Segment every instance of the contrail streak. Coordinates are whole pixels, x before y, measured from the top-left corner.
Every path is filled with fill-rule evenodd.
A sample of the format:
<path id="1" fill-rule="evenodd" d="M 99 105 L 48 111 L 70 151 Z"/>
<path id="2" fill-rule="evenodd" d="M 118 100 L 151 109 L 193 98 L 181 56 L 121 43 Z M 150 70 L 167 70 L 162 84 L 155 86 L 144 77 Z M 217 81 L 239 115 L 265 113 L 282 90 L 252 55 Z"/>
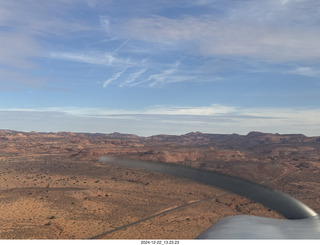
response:
<path id="1" fill-rule="evenodd" d="M 128 39 L 124 42 L 117 48 L 113 51 L 111 55 L 113 55 L 122 47 L 130 40 L 130 38 Z"/>

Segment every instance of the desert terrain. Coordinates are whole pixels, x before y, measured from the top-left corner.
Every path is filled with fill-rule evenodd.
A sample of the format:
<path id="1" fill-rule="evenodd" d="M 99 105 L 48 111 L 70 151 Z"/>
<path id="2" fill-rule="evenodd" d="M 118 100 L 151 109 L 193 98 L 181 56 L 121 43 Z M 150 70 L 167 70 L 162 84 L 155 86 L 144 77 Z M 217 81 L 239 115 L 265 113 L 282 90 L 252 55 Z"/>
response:
<path id="1" fill-rule="evenodd" d="M 214 171 L 244 178 L 271 187 L 289 194 L 306 204 L 317 212 L 320 212 L 320 137 L 308 137 L 298 134 L 287 135 L 252 132 L 246 135 L 230 134 L 207 134 L 196 132 L 178 136 L 172 135 L 160 135 L 149 137 L 140 137 L 135 135 L 115 133 L 111 134 L 93 134 L 62 132 L 56 133 L 20 132 L 0 129 L 0 239 L 186 239 L 193 239 L 211 225 L 226 216 L 244 214 L 283 219 L 281 215 L 258 203 L 214 187 L 200 184 L 190 180 L 137 169 L 126 169 L 111 163 L 99 161 L 105 155 L 119 158 L 162 162 Z"/>

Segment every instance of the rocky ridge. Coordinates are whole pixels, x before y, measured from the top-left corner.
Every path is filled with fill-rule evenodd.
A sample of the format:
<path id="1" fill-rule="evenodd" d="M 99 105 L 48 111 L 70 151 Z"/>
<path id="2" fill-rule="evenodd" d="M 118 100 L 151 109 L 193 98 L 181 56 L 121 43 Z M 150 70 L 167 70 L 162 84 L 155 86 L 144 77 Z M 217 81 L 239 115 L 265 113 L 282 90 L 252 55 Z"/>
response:
<path id="1" fill-rule="evenodd" d="M 223 194 L 221 190 L 201 185 L 185 180 L 180 180 L 154 173 L 147 173 L 138 170 L 122 169 L 116 166 L 99 162 L 100 156 L 107 155 L 122 158 L 164 162 L 221 172 L 255 181 L 283 191 L 301 200 L 320 213 L 320 137 L 309 137 L 299 134 L 288 135 L 252 132 L 246 135 L 230 134 L 209 134 L 194 132 L 183 135 L 159 135 L 148 137 L 141 137 L 136 135 L 115 133 L 109 134 L 92 134 L 67 132 L 47 133 L 0 130 L 0 204 L 3 211 L 0 215 L 0 239 L 20 238 L 53 239 L 87 238 L 103 232 L 155 214 L 197 200 L 208 200 L 199 204 L 163 215 L 127 229 L 110 234 L 103 238 L 128 238 L 145 239 L 192 238 L 210 225 L 226 215 L 247 214 L 275 217 L 280 216 L 268 209 L 238 196 L 225 195 L 211 199 L 207 197 Z M 21 213 L 21 206 L 26 211 Z"/>

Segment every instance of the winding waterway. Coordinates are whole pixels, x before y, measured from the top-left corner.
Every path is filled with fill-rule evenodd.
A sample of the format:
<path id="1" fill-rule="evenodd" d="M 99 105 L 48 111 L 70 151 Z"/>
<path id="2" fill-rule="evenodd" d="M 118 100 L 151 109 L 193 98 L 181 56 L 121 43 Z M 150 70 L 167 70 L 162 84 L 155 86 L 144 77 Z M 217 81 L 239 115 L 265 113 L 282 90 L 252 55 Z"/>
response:
<path id="1" fill-rule="evenodd" d="M 130 168 L 139 169 L 150 172 L 155 172 L 163 174 L 167 174 L 176 177 L 189 179 L 197 182 L 226 190 L 250 199 L 254 201 L 262 204 L 281 214 L 288 219 L 301 219 L 316 216 L 317 213 L 304 204 L 292 197 L 284 193 L 250 181 L 237 177 L 230 176 L 216 172 L 199 169 L 171 164 L 159 162 L 144 161 L 120 159 L 109 156 L 102 156 L 99 161 L 102 163 L 110 163 L 125 168 Z"/>

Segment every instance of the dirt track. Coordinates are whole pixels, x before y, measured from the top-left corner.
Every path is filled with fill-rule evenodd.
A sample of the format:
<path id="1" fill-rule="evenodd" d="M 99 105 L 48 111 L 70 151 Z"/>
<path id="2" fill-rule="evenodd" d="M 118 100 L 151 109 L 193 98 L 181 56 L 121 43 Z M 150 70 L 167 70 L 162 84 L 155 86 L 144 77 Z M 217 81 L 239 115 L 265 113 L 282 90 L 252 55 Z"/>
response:
<path id="1" fill-rule="evenodd" d="M 183 147 L 153 146 L 143 143 L 143 139 L 116 139 L 109 136 L 110 140 L 102 136 L 90 138 L 86 136 L 73 134 L 29 135 L 25 137 L 11 133 L 5 133 L 7 139 L 0 140 L 0 239 L 86 239 L 94 237 L 102 239 L 192 239 L 218 220 L 228 215 L 247 214 L 281 218 L 278 214 L 262 206 L 244 198 L 229 194 L 224 196 L 224 191 L 190 181 L 154 173 L 149 173 L 137 170 L 120 168 L 111 164 L 102 164 L 98 161 L 100 154 L 111 153 L 135 159 L 161 156 L 158 149 L 167 149 L 171 157 L 177 155 L 181 157 L 186 148 L 183 142 Z M 274 179 L 269 185 L 292 195 L 307 204 L 320 213 L 320 185 L 317 155 L 313 154 L 311 159 L 304 159 L 295 153 L 293 162 L 291 156 L 282 152 L 280 157 L 273 156 L 272 162 L 259 162 L 255 165 L 253 159 L 263 158 L 256 153 L 246 152 L 248 163 L 236 165 L 226 160 L 223 170 L 223 162 L 213 162 L 208 167 L 233 173 L 237 172 L 254 180 L 258 179 L 262 182 Z M 199 156 L 214 154 L 219 150 L 215 144 L 213 151 L 211 146 L 192 146 L 194 151 L 205 152 Z M 190 161 L 186 160 L 174 164 L 187 164 L 194 163 L 202 166 L 200 160 Z M 256 170 L 248 175 L 248 169 Z M 152 147 L 157 150 L 150 151 Z"/>

